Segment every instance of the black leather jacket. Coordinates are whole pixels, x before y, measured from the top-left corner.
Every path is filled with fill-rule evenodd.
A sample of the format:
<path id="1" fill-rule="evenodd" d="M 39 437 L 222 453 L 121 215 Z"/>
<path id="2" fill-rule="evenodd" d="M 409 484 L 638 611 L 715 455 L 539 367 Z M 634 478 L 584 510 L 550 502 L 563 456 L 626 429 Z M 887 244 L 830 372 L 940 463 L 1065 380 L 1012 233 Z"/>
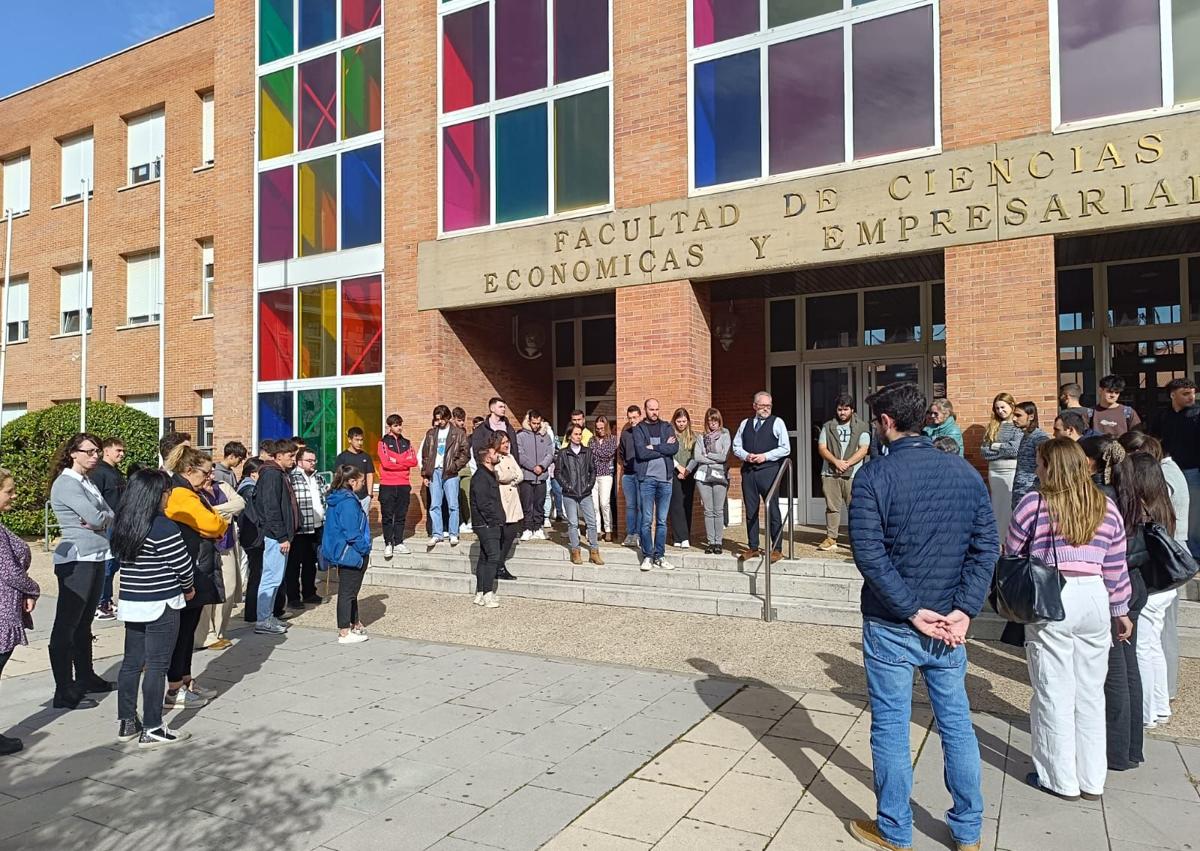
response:
<path id="1" fill-rule="evenodd" d="M 555 461 L 555 479 L 559 482 L 564 496 L 577 500 L 590 496 L 596 479 L 592 453 L 590 447 L 581 447 L 580 453 L 574 453 L 569 444 L 558 450 Z"/>

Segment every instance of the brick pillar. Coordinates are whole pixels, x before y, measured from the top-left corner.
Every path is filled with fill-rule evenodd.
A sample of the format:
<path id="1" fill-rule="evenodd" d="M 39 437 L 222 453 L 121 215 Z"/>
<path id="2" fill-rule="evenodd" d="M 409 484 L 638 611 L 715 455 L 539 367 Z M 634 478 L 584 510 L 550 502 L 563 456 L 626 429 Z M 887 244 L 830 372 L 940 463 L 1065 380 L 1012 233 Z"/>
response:
<path id="1" fill-rule="evenodd" d="M 988 244 L 948 248 L 945 253 L 948 391 L 963 432 L 969 458 L 981 465 L 978 449 L 994 396 L 1005 390 L 1019 401 L 1033 400 L 1038 406 L 1043 426 L 1047 426 L 1055 407 L 1058 378 L 1056 333 L 1054 237 L 1048 235 Z"/>
<path id="2" fill-rule="evenodd" d="M 694 286 L 689 280 L 622 288 L 616 291 L 618 411 L 622 414 L 629 404 L 641 405 L 650 395 L 660 400 L 663 419 L 668 418 L 676 407 L 686 407 L 697 424 L 710 403 L 712 394 L 712 362 L 709 319 L 710 307 L 707 289 Z"/>

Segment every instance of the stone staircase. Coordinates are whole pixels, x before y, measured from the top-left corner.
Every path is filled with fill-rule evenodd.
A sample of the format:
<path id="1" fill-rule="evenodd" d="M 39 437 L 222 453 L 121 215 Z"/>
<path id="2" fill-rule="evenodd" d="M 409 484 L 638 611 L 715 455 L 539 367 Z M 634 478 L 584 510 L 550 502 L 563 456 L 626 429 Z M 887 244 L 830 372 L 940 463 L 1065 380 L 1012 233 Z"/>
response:
<path id="1" fill-rule="evenodd" d="M 635 549 L 609 544 L 601 545 L 605 566 L 589 565 L 585 548 L 583 565 L 572 565 L 567 548 L 554 541 L 517 542 L 507 565 L 519 580 L 501 583 L 500 594 L 528 598 L 759 619 L 763 616 L 765 578 L 761 571 L 761 558 L 745 563 L 729 553 L 714 557 L 699 551 L 668 548 L 667 558 L 677 569 L 641 572 Z M 772 566 L 772 604 L 774 620 L 857 628 L 861 625 L 859 598 L 862 580 L 854 564 L 846 558 L 787 558 Z M 425 537 L 406 541 L 413 554 L 384 559 L 378 543 L 372 554 L 368 585 L 467 594 L 474 592 L 473 567 L 480 554 L 474 537 L 464 536 L 458 548 L 443 543 L 429 551 Z M 1179 620 L 1182 655 L 1200 656 L 1200 583 L 1186 589 Z M 987 610 L 973 623 L 972 636 L 984 640 L 998 640 L 1004 622 Z"/>

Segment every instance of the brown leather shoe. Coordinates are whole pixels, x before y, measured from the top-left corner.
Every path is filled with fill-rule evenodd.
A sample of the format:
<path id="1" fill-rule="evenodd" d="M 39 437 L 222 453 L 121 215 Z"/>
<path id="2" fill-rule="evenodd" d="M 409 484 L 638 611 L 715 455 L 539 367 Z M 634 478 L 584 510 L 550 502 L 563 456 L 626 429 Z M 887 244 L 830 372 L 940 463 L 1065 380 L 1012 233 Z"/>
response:
<path id="1" fill-rule="evenodd" d="M 572 564 L 579 565 L 583 564 L 580 549 L 576 548 L 570 551 L 570 559 Z"/>
<path id="2" fill-rule="evenodd" d="M 760 557 L 764 551 L 758 548 L 748 548 L 742 555 L 742 560 L 749 560 Z"/>
<path id="3" fill-rule="evenodd" d="M 780 551 L 772 551 L 770 555 L 770 560 L 772 564 L 773 564 L 783 559 L 783 553 Z"/>
<path id="4" fill-rule="evenodd" d="M 601 566 L 605 564 L 604 560 L 602 558 L 598 549 L 592 549 L 590 552 L 589 560 L 591 564 Z"/>
<path id="5" fill-rule="evenodd" d="M 875 820 L 850 820 L 848 827 L 850 834 L 861 843 L 870 847 L 887 851 L 908 851 L 912 846 L 899 846 L 889 842 L 880 835 Z"/>

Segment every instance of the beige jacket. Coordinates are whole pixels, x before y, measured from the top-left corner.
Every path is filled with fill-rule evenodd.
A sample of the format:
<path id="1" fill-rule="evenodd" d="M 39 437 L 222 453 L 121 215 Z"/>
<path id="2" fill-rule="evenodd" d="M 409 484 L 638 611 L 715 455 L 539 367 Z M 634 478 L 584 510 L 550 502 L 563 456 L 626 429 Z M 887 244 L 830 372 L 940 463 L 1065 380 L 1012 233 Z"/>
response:
<path id="1" fill-rule="evenodd" d="M 523 474 L 516 459 L 510 454 L 498 456 L 498 461 L 495 470 L 499 486 L 501 501 L 505 514 L 506 522 L 511 523 L 517 522 L 523 519 L 523 511 L 517 486 L 523 480 Z"/>

